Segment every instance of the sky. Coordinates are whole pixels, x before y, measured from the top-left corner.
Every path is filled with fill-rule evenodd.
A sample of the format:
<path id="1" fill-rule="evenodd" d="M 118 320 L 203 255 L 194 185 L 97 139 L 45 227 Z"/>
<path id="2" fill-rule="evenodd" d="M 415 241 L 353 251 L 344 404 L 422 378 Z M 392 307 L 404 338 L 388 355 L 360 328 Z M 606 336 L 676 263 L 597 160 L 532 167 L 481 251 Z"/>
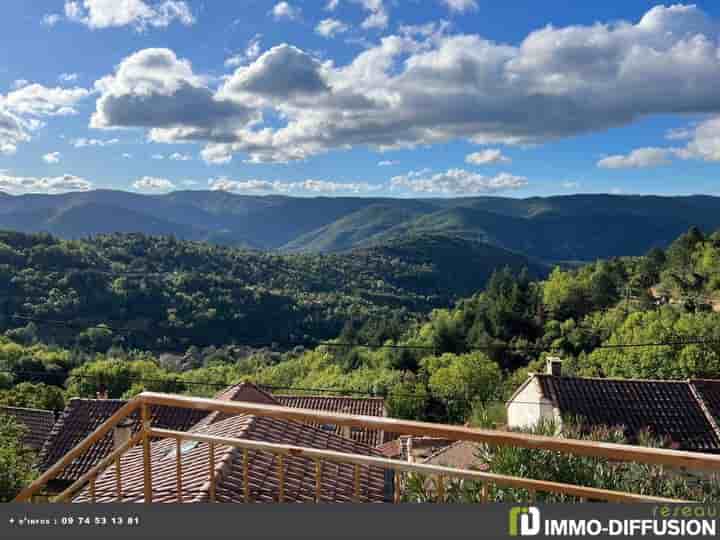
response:
<path id="1" fill-rule="evenodd" d="M 0 191 L 12 194 L 117 189 L 145 193 L 164 193 L 176 190 L 223 190 L 236 193 L 333 196 L 446 197 L 484 195 L 524 197 L 579 193 L 700 194 L 720 195 L 720 4 L 711 0 L 689 4 L 660 4 L 637 0 L 596 2 L 455 0 L 238 0 L 233 2 L 164 0 L 4 0 L 0 34 Z"/>

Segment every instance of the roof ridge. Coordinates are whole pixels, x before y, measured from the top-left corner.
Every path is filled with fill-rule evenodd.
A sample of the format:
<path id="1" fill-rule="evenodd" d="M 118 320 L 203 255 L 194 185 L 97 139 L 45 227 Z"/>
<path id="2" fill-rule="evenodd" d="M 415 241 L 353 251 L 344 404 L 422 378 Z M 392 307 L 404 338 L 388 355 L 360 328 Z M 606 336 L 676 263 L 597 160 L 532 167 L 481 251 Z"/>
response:
<path id="1" fill-rule="evenodd" d="M 0 405 L 0 409 L 16 410 L 25 411 L 39 412 L 48 413 L 54 415 L 54 410 L 36 408 L 26 407 L 20 407 L 5 405 Z"/>
<path id="2" fill-rule="evenodd" d="M 317 394 L 271 394 L 275 398 L 311 398 L 334 399 L 342 399 L 365 400 L 384 400 L 383 396 L 370 396 L 372 397 L 362 396 L 358 397 L 343 395 L 336 396 L 332 396 Z"/>
<path id="3" fill-rule="evenodd" d="M 537 377 L 557 379 L 569 379 L 595 381 L 616 382 L 638 382 L 661 383 L 676 383 L 688 384 L 692 379 L 651 379 L 633 378 L 611 377 L 592 377 L 568 375 L 555 375 L 544 373 L 534 373 L 533 376 Z"/>

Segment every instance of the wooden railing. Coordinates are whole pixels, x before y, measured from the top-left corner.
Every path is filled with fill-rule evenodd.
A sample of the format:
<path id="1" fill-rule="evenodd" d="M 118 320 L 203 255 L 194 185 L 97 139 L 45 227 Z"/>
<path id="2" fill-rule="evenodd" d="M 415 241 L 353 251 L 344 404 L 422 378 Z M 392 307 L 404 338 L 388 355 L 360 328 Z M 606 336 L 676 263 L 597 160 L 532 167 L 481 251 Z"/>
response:
<path id="1" fill-rule="evenodd" d="M 285 485 L 284 458 L 288 456 L 308 458 L 315 461 L 315 501 L 320 502 L 323 462 L 329 462 L 354 466 L 354 500 L 360 501 L 360 476 L 362 468 L 373 468 L 394 471 L 393 502 L 400 502 L 403 475 L 414 474 L 435 478 L 436 494 L 442 500 L 447 479 L 470 480 L 481 484 L 482 499 L 486 501 L 489 485 L 524 490 L 532 500 L 535 493 L 553 493 L 584 500 L 619 502 L 678 502 L 663 498 L 555 482 L 517 477 L 472 470 L 459 469 L 328 450 L 155 428 L 150 421 L 150 407 L 159 405 L 235 415 L 246 414 L 316 424 L 331 424 L 384 431 L 403 435 L 428 436 L 493 445 L 549 450 L 578 455 L 706 471 L 720 471 L 720 456 L 700 453 L 532 435 L 523 433 L 489 430 L 378 417 L 348 415 L 245 402 L 236 402 L 145 392 L 130 401 L 17 496 L 15 502 L 30 502 L 72 462 L 123 420 L 140 409 L 142 422 L 140 430 L 51 501 L 56 502 L 70 501 L 84 488 L 90 500 L 95 501 L 95 483 L 98 477 L 114 465 L 116 500 L 123 501 L 121 457 L 133 447 L 142 444 L 143 478 L 143 500 L 148 503 L 153 501 L 153 479 L 151 463 L 151 438 L 176 439 L 177 502 L 183 502 L 182 441 L 192 441 L 209 444 L 208 477 L 210 500 L 214 500 L 218 473 L 215 464 L 215 448 L 219 446 L 239 448 L 243 451 L 243 475 L 245 501 L 251 502 L 248 474 L 248 451 L 266 452 L 277 456 L 278 501 L 283 501 Z"/>

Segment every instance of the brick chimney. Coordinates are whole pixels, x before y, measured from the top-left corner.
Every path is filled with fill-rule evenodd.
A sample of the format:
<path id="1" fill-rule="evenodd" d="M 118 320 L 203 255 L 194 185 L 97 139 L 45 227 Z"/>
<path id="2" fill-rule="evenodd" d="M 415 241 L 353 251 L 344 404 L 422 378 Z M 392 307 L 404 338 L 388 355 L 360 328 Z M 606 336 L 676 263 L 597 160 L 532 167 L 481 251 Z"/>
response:
<path id="1" fill-rule="evenodd" d="M 561 358 L 557 357 L 548 357 L 546 361 L 546 374 L 559 377 L 562 376 L 562 362 Z"/>

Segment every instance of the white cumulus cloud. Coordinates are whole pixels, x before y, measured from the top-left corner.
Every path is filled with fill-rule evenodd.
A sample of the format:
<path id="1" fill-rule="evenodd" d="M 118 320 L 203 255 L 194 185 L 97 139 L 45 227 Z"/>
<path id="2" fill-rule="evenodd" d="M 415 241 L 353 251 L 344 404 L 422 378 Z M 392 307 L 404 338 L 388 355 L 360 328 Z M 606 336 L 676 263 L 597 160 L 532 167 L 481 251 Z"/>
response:
<path id="1" fill-rule="evenodd" d="M 413 192 L 429 194 L 456 195 L 468 195 L 498 192 L 522 188 L 528 185 L 527 177 L 513 175 L 508 173 L 501 173 L 495 176 L 489 177 L 465 170 L 455 168 L 444 172 L 433 174 L 426 170 L 411 172 L 405 175 L 393 177 L 390 184 L 394 188 L 408 189 Z"/>
<path id="2" fill-rule="evenodd" d="M 56 164 L 60 162 L 61 158 L 61 153 L 56 151 L 57 152 L 46 153 L 48 154 L 43 155 L 42 160 L 49 164 Z"/>
<path id="3" fill-rule="evenodd" d="M 30 177 L 14 176 L 6 174 L 0 174 L 0 191 L 16 195 L 31 193 L 41 193 L 54 194 L 75 191 L 87 191 L 93 188 L 93 184 L 83 178 L 67 174 L 55 177 Z"/>
<path id="4" fill-rule="evenodd" d="M 278 3 L 273 7 L 272 12 L 273 17 L 277 20 L 285 19 L 290 20 L 294 20 L 300 18 L 300 8 L 296 8 L 286 1 L 283 1 Z"/>
<path id="5" fill-rule="evenodd" d="M 100 29 L 114 27 L 133 26 L 140 31 L 149 27 L 164 28 L 176 21 L 188 26 L 195 23 L 195 18 L 186 2 L 177 0 L 165 0 L 153 3 L 140 0 L 67 0 L 65 4 L 65 15 L 69 20 L 80 23 L 94 29 Z"/>
<path id="6" fill-rule="evenodd" d="M 625 155 L 620 154 L 608 156 L 598 161 L 597 166 L 603 168 L 613 169 L 624 168 L 647 168 L 668 165 L 673 154 L 673 149 L 648 147 L 636 149 Z"/>
<path id="7" fill-rule="evenodd" d="M 470 164 L 478 165 L 482 165 L 502 163 L 510 163 L 511 159 L 503 154 L 501 150 L 497 149 L 487 149 L 472 153 L 466 156 L 465 161 Z"/>
<path id="8" fill-rule="evenodd" d="M 133 182 L 132 187 L 139 191 L 153 193 L 167 192 L 172 190 L 176 187 L 174 183 L 168 179 L 149 176 L 145 176 Z"/>
<path id="9" fill-rule="evenodd" d="M 295 194 L 359 194 L 380 190 L 383 186 L 364 183 L 346 183 L 314 179 L 310 179 L 294 182 L 285 182 L 254 179 L 244 180 L 234 180 L 224 177 L 209 180 L 210 189 L 216 191 L 225 191 L 237 193 L 272 193 Z"/>
<path id="10" fill-rule="evenodd" d="M 443 4 L 447 6 L 450 11 L 460 13 L 477 10 L 478 9 L 478 5 L 476 0 L 441 0 Z"/>
<path id="11" fill-rule="evenodd" d="M 330 38 L 338 34 L 346 32 L 349 30 L 349 26 L 338 19 L 327 18 L 320 21 L 315 28 L 315 32 L 323 37 Z"/>
<path id="12" fill-rule="evenodd" d="M 361 146 L 382 151 L 464 140 L 483 145 L 541 143 L 627 125 L 650 115 L 720 114 L 720 48 L 718 44 L 718 22 L 693 4 L 652 7 L 639 20 L 561 27 L 549 26 L 530 33 L 515 46 L 494 42 L 476 34 L 425 33 L 417 32 L 385 36 L 343 65 L 319 59 L 312 53 L 285 44 L 277 45 L 223 78 L 219 88 L 213 88 L 206 77 L 193 71 L 191 64 L 168 49 L 143 49 L 123 60 L 115 72 L 95 83 L 99 96 L 91 126 L 100 128 L 145 127 L 152 142 L 204 142 L 203 159 L 225 163 L 240 153 L 250 162 L 278 162 L 303 159 L 332 150 L 341 150 Z M 688 144 L 688 151 L 707 159 L 714 156 L 714 125 L 699 124 Z M 377 0 L 351 0 L 372 14 L 388 13 L 383 2 Z"/>

